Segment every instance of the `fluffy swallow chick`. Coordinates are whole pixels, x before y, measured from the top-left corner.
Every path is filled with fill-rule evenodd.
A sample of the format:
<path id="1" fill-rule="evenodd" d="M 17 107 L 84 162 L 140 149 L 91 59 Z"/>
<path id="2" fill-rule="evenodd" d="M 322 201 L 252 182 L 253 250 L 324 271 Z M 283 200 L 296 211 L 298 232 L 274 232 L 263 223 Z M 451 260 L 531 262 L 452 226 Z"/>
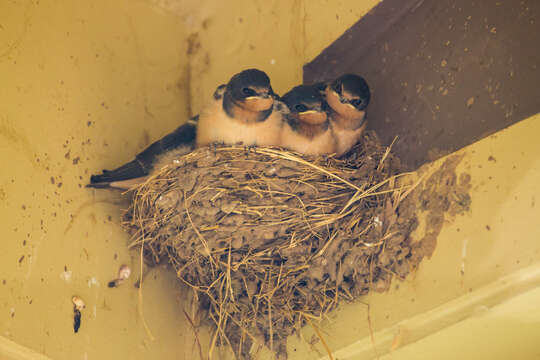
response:
<path id="1" fill-rule="evenodd" d="M 287 116 L 281 132 L 281 146 L 291 149 L 304 154 L 313 155 L 330 154 L 335 152 L 336 146 L 335 138 L 330 130 L 328 118 L 324 108 L 324 100 L 318 87 L 312 86 L 301 85 L 294 88 L 282 97 L 281 99 L 287 106 L 290 112 Z"/>
<path id="2" fill-rule="evenodd" d="M 247 69 L 233 76 L 227 84 L 220 86 L 214 95 L 213 101 L 201 112 L 198 124 L 196 143 L 197 147 L 208 145 L 212 143 L 220 143 L 232 145 L 237 144 L 242 144 L 246 146 L 264 146 L 279 145 L 279 138 L 283 115 L 274 101 L 277 96 L 273 92 L 268 74 L 256 69 Z"/>
<path id="3" fill-rule="evenodd" d="M 366 110 L 370 100 L 370 90 L 368 84 L 362 77 L 352 74 L 346 74 L 341 76 L 326 86 L 324 93 L 326 101 L 328 105 L 327 109 L 332 131 L 336 140 L 336 154 L 340 156 L 348 152 L 358 141 L 367 124 L 366 117 Z"/>
<path id="4" fill-rule="evenodd" d="M 197 120 L 196 116 L 159 140 L 152 144 L 143 151 L 135 156 L 135 159 L 113 170 L 103 170 L 102 174 L 92 175 L 89 183 L 86 187 L 101 188 L 113 188 L 126 190 L 145 181 L 161 156 L 173 150 L 177 150 L 186 153 L 190 152 L 194 148 Z"/>

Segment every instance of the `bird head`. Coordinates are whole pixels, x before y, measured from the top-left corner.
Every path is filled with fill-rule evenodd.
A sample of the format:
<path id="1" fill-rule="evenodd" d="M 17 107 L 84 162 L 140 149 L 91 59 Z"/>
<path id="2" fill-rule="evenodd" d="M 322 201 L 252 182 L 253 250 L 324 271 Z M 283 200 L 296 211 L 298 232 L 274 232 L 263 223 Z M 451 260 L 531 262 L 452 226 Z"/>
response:
<path id="1" fill-rule="evenodd" d="M 236 105 L 250 111 L 257 112 L 266 111 L 272 108 L 274 100 L 276 96 L 272 89 L 268 75 L 263 71 L 256 69 L 247 69 L 233 76 L 228 83 L 226 89 L 226 93 Z"/>
<path id="2" fill-rule="evenodd" d="M 301 85 L 294 88 L 284 95 L 281 99 L 287 106 L 289 108 L 290 112 L 289 116 L 302 123 L 310 125 L 319 125 L 324 124 L 327 120 L 327 114 L 324 108 L 324 99 L 318 87 L 311 85 Z"/>
<path id="3" fill-rule="evenodd" d="M 364 117 L 366 109 L 369 104 L 371 95 L 369 87 L 364 78 L 354 74 L 346 74 L 339 77 L 328 85 L 325 90 L 326 101 L 331 109 L 340 115 L 347 118 L 353 118 Z"/>

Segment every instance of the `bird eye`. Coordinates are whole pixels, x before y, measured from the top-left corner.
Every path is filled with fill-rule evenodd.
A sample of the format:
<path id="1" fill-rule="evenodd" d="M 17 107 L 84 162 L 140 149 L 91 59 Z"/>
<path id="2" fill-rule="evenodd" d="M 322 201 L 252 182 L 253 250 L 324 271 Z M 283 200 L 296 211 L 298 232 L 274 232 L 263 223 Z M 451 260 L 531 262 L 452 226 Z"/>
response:
<path id="1" fill-rule="evenodd" d="M 351 104 L 356 107 L 357 107 L 362 104 L 362 100 L 360 99 L 354 99 L 350 101 L 350 105 Z"/>
<path id="2" fill-rule="evenodd" d="M 308 110 L 308 109 L 305 105 L 301 104 L 297 104 L 295 107 L 295 110 L 298 112 L 304 112 Z"/>
<path id="3" fill-rule="evenodd" d="M 252 89 L 246 87 L 242 89 L 242 93 L 247 96 L 255 96 L 256 94 L 256 92 Z"/>

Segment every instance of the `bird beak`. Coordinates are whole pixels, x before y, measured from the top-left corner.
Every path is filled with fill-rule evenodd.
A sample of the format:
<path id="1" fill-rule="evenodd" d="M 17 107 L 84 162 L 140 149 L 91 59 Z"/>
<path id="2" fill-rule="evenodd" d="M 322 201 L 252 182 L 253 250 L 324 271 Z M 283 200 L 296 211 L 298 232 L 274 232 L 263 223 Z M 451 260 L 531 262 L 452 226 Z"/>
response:
<path id="1" fill-rule="evenodd" d="M 325 112 L 325 105 L 323 102 L 323 104 L 319 106 L 315 105 L 311 105 L 312 108 L 303 112 L 298 113 L 301 114 L 313 114 Z"/>
<path id="2" fill-rule="evenodd" d="M 260 99 L 258 100 L 264 99 L 268 99 L 270 98 L 275 99 L 275 97 L 271 95 L 274 95 L 272 94 L 267 92 L 263 92 L 265 93 L 258 94 L 254 96 L 250 96 L 245 98 L 245 100 L 251 100 Z"/>
<path id="3" fill-rule="evenodd" d="M 309 111 L 300 112 L 298 113 L 298 117 L 300 121 L 311 125 L 318 125 L 323 123 L 327 121 L 327 116 L 326 112 L 322 111 L 312 110 L 307 110 Z"/>
<path id="4" fill-rule="evenodd" d="M 272 107 L 274 100 L 268 93 L 254 96 L 250 96 L 244 99 L 244 107 L 252 111 L 263 111 L 267 110 Z"/>
<path id="5" fill-rule="evenodd" d="M 306 110 L 308 111 L 300 112 L 299 111 L 299 115 L 303 116 L 306 115 L 310 115 L 319 113 L 321 111 L 311 110 Z"/>

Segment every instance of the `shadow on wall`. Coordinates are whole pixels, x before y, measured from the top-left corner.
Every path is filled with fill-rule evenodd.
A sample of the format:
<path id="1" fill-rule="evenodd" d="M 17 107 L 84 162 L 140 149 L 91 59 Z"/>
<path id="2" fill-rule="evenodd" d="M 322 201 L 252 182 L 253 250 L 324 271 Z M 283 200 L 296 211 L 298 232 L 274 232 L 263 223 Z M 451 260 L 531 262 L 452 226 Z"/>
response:
<path id="1" fill-rule="evenodd" d="M 390 144 L 397 134 L 399 138 L 393 149 L 412 168 L 458 149 L 540 111 L 537 86 L 540 81 L 540 46 L 540 2 L 527 0 L 517 3 L 492 0 L 474 3 L 466 0 L 425 1 L 421 0 L 385 0 L 346 32 L 314 60 L 304 66 L 304 79 L 307 83 L 334 78 L 344 72 L 355 72 L 364 75 L 373 91 L 372 101 L 368 110 L 369 126 L 375 129 L 385 143 Z"/>

